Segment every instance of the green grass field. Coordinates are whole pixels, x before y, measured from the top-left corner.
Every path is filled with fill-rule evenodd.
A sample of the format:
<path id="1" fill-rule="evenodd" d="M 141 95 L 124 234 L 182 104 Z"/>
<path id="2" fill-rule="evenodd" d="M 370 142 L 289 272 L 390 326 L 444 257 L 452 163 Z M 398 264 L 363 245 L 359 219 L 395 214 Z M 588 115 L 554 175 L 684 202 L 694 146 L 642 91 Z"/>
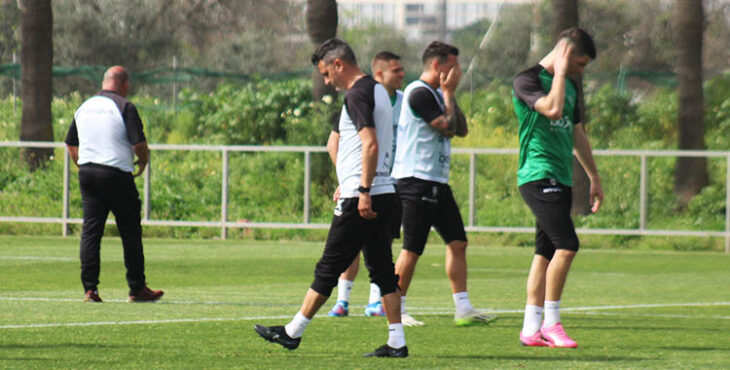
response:
<path id="1" fill-rule="evenodd" d="M 145 240 L 149 286 L 167 291 L 158 304 L 127 304 L 120 240 L 107 237 L 103 243 L 100 293 L 105 304 L 83 304 L 76 238 L 0 236 L 0 270 L 3 278 L 0 293 L 0 367 L 5 368 L 449 368 L 730 368 L 730 256 L 718 253 L 581 250 L 575 262 L 564 294 L 562 319 L 567 331 L 579 342 L 579 349 L 524 348 L 517 344 L 524 304 L 524 284 L 532 252 L 530 248 L 471 246 L 469 252 L 469 289 L 472 302 L 479 309 L 499 314 L 500 320 L 488 327 L 457 328 L 452 325 L 453 303 L 443 267 L 444 247 L 430 244 L 419 264 L 409 296 L 409 311 L 428 325 L 405 330 L 411 356 L 407 359 L 361 358 L 362 354 L 386 342 L 386 320 L 361 315 L 369 292 L 364 266 L 354 286 L 350 318 L 316 317 L 305 333 L 301 346 L 293 352 L 263 341 L 251 330 L 254 323 L 273 324 L 286 323 L 295 314 L 311 280 L 315 263 L 321 251 L 322 243 L 279 242 Z M 319 313 L 324 315 L 334 301 L 334 296 Z"/>

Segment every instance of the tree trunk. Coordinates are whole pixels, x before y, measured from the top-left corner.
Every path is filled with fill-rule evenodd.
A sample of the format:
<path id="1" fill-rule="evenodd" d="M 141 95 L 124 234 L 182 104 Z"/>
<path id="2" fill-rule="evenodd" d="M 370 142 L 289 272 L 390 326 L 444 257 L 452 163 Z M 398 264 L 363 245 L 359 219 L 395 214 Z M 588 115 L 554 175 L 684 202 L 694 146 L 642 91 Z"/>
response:
<path id="1" fill-rule="evenodd" d="M 578 26 L 579 22 L 578 9 L 578 0 L 552 0 L 555 15 L 554 34 L 556 36 L 562 31 L 568 28 Z"/>
<path id="2" fill-rule="evenodd" d="M 306 18 L 307 31 L 315 50 L 325 41 L 336 36 L 338 20 L 337 5 L 336 0 L 307 0 Z M 330 86 L 325 86 L 323 79 L 316 67 L 313 72 L 313 98 L 315 102 L 320 101 L 324 95 L 329 95 L 336 98 L 336 92 L 334 88 Z"/>
<path id="3" fill-rule="evenodd" d="M 572 204 L 571 214 L 576 215 L 587 215 L 591 213 L 590 198 L 590 181 L 586 173 L 576 158 L 573 158 L 573 173 Z M 555 14 L 554 34 L 557 42 L 557 35 L 562 31 L 571 27 L 575 27 L 579 25 L 578 9 L 578 0 L 552 0 Z M 578 87 L 579 95 L 583 95 L 582 76 L 576 76 L 572 79 Z M 585 112 L 583 100 L 579 100 L 579 108 L 584 119 L 584 128 L 586 124 L 584 113 Z"/>
<path id="4" fill-rule="evenodd" d="M 677 0 L 675 7 L 675 40 L 678 53 L 677 64 L 679 108 L 678 117 L 679 139 L 679 149 L 705 150 L 704 142 L 702 53 L 704 24 L 704 12 L 702 2 L 697 0 Z M 684 207 L 708 182 L 706 158 L 679 157 L 676 163 L 674 191 L 680 206 Z"/>
<path id="5" fill-rule="evenodd" d="M 20 13 L 21 41 L 21 87 L 22 111 L 20 141 L 53 141 L 52 116 L 51 112 L 53 49 L 52 37 L 53 21 L 51 0 L 17 0 Z M 44 165 L 53 153 L 53 149 L 30 148 L 24 151 L 25 158 L 32 171 Z"/>

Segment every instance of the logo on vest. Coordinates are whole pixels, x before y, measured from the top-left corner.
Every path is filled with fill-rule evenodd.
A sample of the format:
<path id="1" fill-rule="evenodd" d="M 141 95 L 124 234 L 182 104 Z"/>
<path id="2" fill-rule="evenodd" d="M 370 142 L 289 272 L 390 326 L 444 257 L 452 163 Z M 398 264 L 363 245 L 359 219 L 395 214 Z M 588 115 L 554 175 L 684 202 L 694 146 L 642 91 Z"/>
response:
<path id="1" fill-rule="evenodd" d="M 551 121 L 550 124 L 552 128 L 566 129 L 570 128 L 572 124 L 572 120 L 568 117 L 563 117 L 560 119 L 555 121 Z"/>
<path id="2" fill-rule="evenodd" d="M 450 157 L 449 155 L 442 153 L 440 153 L 439 156 L 439 162 L 440 164 L 449 163 Z"/>

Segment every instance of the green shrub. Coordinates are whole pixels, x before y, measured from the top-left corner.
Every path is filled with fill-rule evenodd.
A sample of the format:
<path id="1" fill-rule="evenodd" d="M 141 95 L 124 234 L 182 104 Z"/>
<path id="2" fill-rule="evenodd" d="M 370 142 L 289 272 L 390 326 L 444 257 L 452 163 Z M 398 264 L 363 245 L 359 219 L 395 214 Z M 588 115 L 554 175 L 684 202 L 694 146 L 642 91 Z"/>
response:
<path id="1" fill-rule="evenodd" d="M 191 90 L 185 90 L 181 93 L 183 104 L 187 105 L 185 109 L 194 115 L 197 119 L 196 137 L 207 143 L 232 144 L 269 144 L 285 141 L 287 133 L 284 123 L 288 115 L 300 116 L 308 114 L 314 106 L 311 102 L 311 88 L 308 81 L 300 79 L 278 81 L 260 80 L 241 86 L 222 84 L 211 94 L 200 94 Z"/>

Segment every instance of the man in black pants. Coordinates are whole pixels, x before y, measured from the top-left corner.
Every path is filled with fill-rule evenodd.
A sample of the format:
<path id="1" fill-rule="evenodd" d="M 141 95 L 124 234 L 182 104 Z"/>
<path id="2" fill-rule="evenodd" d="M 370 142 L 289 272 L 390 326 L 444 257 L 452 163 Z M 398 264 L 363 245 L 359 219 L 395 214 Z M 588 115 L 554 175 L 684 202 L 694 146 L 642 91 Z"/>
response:
<path id="1" fill-rule="evenodd" d="M 146 287 L 140 213 L 141 204 L 133 177 L 139 176 L 144 170 L 149 158 L 149 151 L 143 131 L 142 123 L 134 105 L 125 99 L 129 88 L 129 75 L 122 66 L 113 66 L 105 72 L 101 91 L 83 103 L 76 112 L 65 141 L 71 157 L 79 168 L 79 179 L 83 210 L 83 225 L 80 244 L 81 278 L 86 293 L 84 302 L 103 302 L 97 290 L 100 267 L 100 244 L 109 210 L 114 213 L 118 230 L 122 240 L 130 302 L 141 302 L 156 301 L 162 297 L 163 291 L 150 289 Z M 133 163 L 135 154 L 139 160 Z M 134 163 L 140 166 L 134 171 Z"/>
<path id="2" fill-rule="evenodd" d="M 336 165 L 340 192 L 323 254 L 315 268 L 315 278 L 306 295 L 299 311 L 287 326 L 271 326 L 255 325 L 254 329 L 261 337 L 291 350 L 299 346 L 302 334 L 316 313 L 327 300 L 338 281 L 339 275 L 348 268 L 356 256 L 363 251 L 371 281 L 379 286 L 388 323 L 389 334 L 387 343 L 364 356 L 387 357 L 407 357 L 408 353 L 399 309 L 400 295 L 394 270 L 391 247 L 392 239 L 393 208 L 396 204 L 395 191 L 390 172 L 393 132 L 391 103 L 386 89 L 358 67 L 353 51 L 346 43 L 338 39 L 330 39 L 321 45 L 312 56 L 312 62 L 323 76 L 326 83 L 332 85 L 339 90 L 347 90 L 339 122 L 333 130 L 339 134 L 338 149 L 332 158 Z"/>

